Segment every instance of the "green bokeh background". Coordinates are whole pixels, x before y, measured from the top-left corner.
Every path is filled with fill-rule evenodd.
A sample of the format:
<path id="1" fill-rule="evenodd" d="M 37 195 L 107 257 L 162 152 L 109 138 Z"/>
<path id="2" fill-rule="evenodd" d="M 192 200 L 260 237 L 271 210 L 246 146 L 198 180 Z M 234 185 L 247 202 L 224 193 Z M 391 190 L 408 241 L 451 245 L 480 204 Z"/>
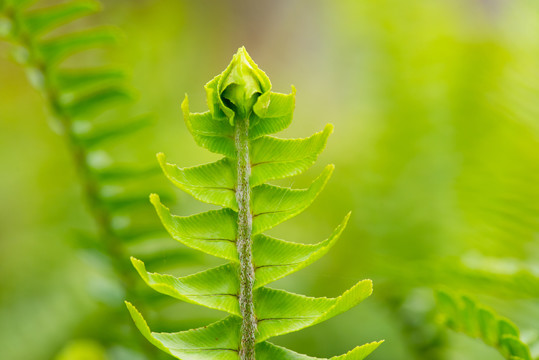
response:
<path id="1" fill-rule="evenodd" d="M 169 161 L 185 167 L 215 160 L 217 156 L 197 147 L 183 124 L 180 103 L 188 92 L 192 111 L 206 111 L 204 84 L 223 70 L 238 47 L 245 45 L 253 59 L 269 75 L 275 91 L 288 92 L 292 83 L 298 90 L 294 123 L 281 137 L 305 137 L 333 122 L 335 131 L 316 165 L 303 175 L 280 183 L 300 188 L 308 184 L 328 162 L 337 168 L 325 191 L 306 212 L 270 232 L 296 242 L 315 243 L 325 238 L 349 210 L 353 211 L 349 227 L 333 250 L 314 265 L 274 285 L 310 296 L 336 296 L 362 278 L 372 278 L 375 294 L 354 310 L 309 329 L 278 338 L 275 342 L 311 356 L 328 357 L 345 352 L 358 344 L 381 339 L 387 340 L 369 359 L 378 360 L 446 359 L 451 360 L 501 359 L 500 355 L 477 341 L 441 329 L 431 314 L 433 288 L 446 288 L 472 295 L 517 323 L 530 343 L 539 335 L 539 265 L 539 3 L 531 0 L 378 0 L 287 0 L 263 1 L 106 0 L 102 12 L 69 25 L 75 28 L 99 24 L 115 24 L 125 34 L 119 46 L 78 55 L 76 63 L 114 63 L 129 70 L 137 97 L 136 104 L 113 115 L 110 120 L 150 112 L 156 117 L 151 127 L 98 151 L 97 158 L 106 156 L 114 163 L 153 163 L 157 152 L 166 152 Z M 48 121 L 45 102 L 27 82 L 24 70 L 9 58 L 10 44 L 0 44 L 0 358 L 8 360 L 29 359 L 140 359 L 125 345 L 101 347 L 100 340 L 79 337 L 94 315 L 107 307 L 122 307 L 122 295 L 105 265 L 74 247 L 73 240 L 81 230 L 92 232 L 95 226 L 85 207 L 80 186 L 67 147 Z M 222 315 L 193 305 L 171 302 L 147 316 L 154 330 L 179 330 L 208 324 Z M 185 251 L 185 261 L 175 268 L 173 274 L 188 274 L 216 263 L 214 259 Z M 179 214 L 186 215 L 209 208 L 175 190 L 175 199 L 167 202 Z M 163 176 L 148 178 L 149 188 L 173 190 Z M 530 274 L 526 283 L 517 283 L 514 274 Z M 446 340 L 439 348 L 428 343 L 438 336 Z M 172 239 L 159 242 L 179 247 Z M 72 357 L 79 352 L 88 357 Z"/>

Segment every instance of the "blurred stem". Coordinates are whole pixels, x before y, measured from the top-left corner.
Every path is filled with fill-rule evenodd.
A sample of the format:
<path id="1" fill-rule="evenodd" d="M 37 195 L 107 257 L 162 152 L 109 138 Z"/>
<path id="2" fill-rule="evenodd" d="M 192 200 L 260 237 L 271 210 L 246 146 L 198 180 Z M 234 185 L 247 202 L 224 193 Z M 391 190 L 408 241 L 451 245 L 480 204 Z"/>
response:
<path id="1" fill-rule="evenodd" d="M 252 215 L 250 206 L 251 198 L 251 194 L 249 180 L 251 169 L 250 169 L 249 146 L 249 120 L 247 116 L 245 119 L 236 119 L 235 132 L 235 142 L 237 157 L 237 175 L 236 198 L 238 205 L 238 229 L 237 246 L 240 263 L 240 286 L 239 303 L 242 316 L 240 358 L 242 360 L 255 360 L 255 339 L 257 328 L 257 323 L 254 310 L 253 294 L 253 290 L 255 278 L 254 269 L 252 262 Z"/>

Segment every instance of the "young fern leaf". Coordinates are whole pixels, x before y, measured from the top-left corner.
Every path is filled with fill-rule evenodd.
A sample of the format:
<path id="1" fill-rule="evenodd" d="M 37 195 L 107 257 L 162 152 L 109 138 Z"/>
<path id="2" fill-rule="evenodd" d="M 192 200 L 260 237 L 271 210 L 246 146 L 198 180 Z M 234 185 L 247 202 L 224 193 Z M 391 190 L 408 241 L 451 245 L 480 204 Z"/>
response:
<path id="1" fill-rule="evenodd" d="M 508 360 L 532 360 L 528 345 L 521 341 L 519 329 L 510 320 L 496 314 L 493 310 L 483 306 L 467 296 L 456 296 L 443 291 L 437 291 L 436 295 L 439 311 L 439 317 L 441 322 L 449 328 L 455 331 L 461 332 L 471 337 L 480 339 L 486 344 L 496 349 Z"/>
<path id="2" fill-rule="evenodd" d="M 295 92 L 287 95 L 272 93 L 269 79 L 250 58 L 244 48 L 240 48 L 225 71 L 205 85 L 210 111 L 203 113 L 189 113 L 187 96 L 182 106 L 186 125 L 199 145 L 225 157 L 213 163 L 187 168 L 179 168 L 167 162 L 163 154 L 158 154 L 158 160 L 166 176 L 177 186 L 197 199 L 224 208 L 190 216 L 173 216 L 154 193 L 150 198 L 160 219 L 172 237 L 186 246 L 229 261 L 224 265 L 188 276 L 178 277 L 148 272 L 143 261 L 132 258 L 133 265 L 146 283 L 156 291 L 187 302 L 226 312 L 228 316 L 222 320 L 202 328 L 174 333 L 152 333 L 139 312 L 130 303 L 126 303 L 138 329 L 156 347 L 182 360 L 210 359 L 228 360 L 315 359 L 271 344 L 267 340 L 272 337 L 296 331 L 317 324 L 352 308 L 373 293 L 371 280 L 362 280 L 337 298 L 314 298 L 265 287 L 270 283 L 301 269 L 323 256 L 335 243 L 345 228 L 349 215 L 325 241 L 312 245 L 305 245 L 269 237 L 263 232 L 300 213 L 310 205 L 325 186 L 333 170 L 332 164 L 326 167 L 307 189 L 293 189 L 266 184 L 267 181 L 297 175 L 311 166 L 322 151 L 333 128 L 328 124 L 324 130 L 306 139 L 279 139 L 268 135 L 285 129 L 292 120 Z M 344 355 L 331 359 L 365 359 L 381 342 L 374 342 L 356 348 Z"/>

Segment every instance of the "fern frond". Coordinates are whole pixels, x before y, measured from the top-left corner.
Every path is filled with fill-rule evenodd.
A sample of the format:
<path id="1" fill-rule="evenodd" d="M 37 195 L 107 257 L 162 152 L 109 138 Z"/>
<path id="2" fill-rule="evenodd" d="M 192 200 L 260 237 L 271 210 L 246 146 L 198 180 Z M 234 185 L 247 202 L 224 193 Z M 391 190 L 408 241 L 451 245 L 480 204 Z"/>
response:
<path id="1" fill-rule="evenodd" d="M 437 291 L 436 295 L 440 314 L 440 321 L 449 328 L 475 338 L 481 339 L 486 344 L 496 349 L 508 360 L 532 360 L 529 348 L 520 338 L 520 331 L 510 320 L 496 314 L 493 310 L 483 306 L 471 298 L 466 296 L 456 296 L 443 291 Z"/>
<path id="2" fill-rule="evenodd" d="M 225 157 L 215 162 L 188 168 L 181 168 L 167 162 L 163 153 L 157 156 L 164 173 L 172 183 L 198 200 L 224 208 L 189 216 L 174 216 L 155 193 L 149 198 L 163 224 L 172 237 L 186 246 L 229 261 L 224 265 L 184 277 L 178 277 L 148 272 L 143 261 L 132 258 L 133 265 L 147 285 L 157 291 L 183 301 L 226 312 L 229 316 L 206 327 L 175 333 L 152 333 L 142 316 L 129 302 L 127 306 L 138 328 L 149 341 L 160 349 L 182 360 L 211 359 L 251 360 L 258 359 L 316 359 L 267 343 L 267 339 L 303 329 L 331 318 L 357 305 L 372 293 L 372 282 L 364 279 L 336 298 L 314 298 L 265 287 L 270 283 L 301 269 L 323 256 L 336 242 L 344 229 L 349 218 L 349 213 L 327 240 L 309 246 L 269 237 L 264 232 L 302 212 L 312 203 L 325 186 L 333 171 L 333 165 L 328 165 L 307 189 L 294 189 L 267 184 L 268 180 L 281 179 L 302 173 L 314 163 L 324 148 L 333 128 L 330 124 L 322 131 L 304 139 L 280 139 L 269 135 L 282 130 L 290 124 L 294 108 L 295 90 L 289 95 L 272 93 L 269 80 L 241 47 L 225 71 L 205 85 L 210 111 L 203 113 L 190 113 L 187 96 L 182 105 L 186 124 L 198 145 Z M 363 359 L 381 343 L 375 342 L 357 348 L 346 354 L 331 359 Z"/>

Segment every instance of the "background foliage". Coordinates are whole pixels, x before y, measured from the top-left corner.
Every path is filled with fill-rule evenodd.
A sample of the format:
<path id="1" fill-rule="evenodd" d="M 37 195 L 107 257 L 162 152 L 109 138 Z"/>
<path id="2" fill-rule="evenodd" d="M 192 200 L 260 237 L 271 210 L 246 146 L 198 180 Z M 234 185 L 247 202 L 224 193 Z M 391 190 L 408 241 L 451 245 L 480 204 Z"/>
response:
<path id="1" fill-rule="evenodd" d="M 271 235 L 312 243 L 329 233 L 346 209 L 353 209 L 349 227 L 333 250 L 308 270 L 280 280 L 278 287 L 314 296 L 336 296 L 362 278 L 372 278 L 375 294 L 347 315 L 275 340 L 278 344 L 319 357 L 345 352 L 356 344 L 387 339 L 371 359 L 503 359 L 498 352 L 479 341 L 441 327 L 432 287 L 470 296 L 516 323 L 537 357 L 538 309 L 539 152 L 538 57 L 539 4 L 531 0 L 357 1 L 193 1 L 107 0 L 101 13 L 76 21 L 68 29 L 100 24 L 119 25 L 124 35 L 119 47 L 86 52 L 71 60 L 73 64 L 114 63 L 131 71 L 133 87 L 139 92 L 137 104 L 102 119 L 119 122 L 134 114 L 154 112 L 155 123 L 132 137 L 108 144 L 96 152 L 96 159 L 110 159 L 113 164 L 154 162 L 154 153 L 164 151 L 173 162 L 191 165 L 216 160 L 216 156 L 199 150 L 181 122 L 180 100 L 189 92 L 192 111 L 204 111 L 206 98 L 200 85 L 223 68 L 237 48 L 244 44 L 254 59 L 270 75 L 275 91 L 288 92 L 291 81 L 298 90 L 294 123 L 282 136 L 295 137 L 318 131 L 329 120 L 336 128 L 318 164 L 335 163 L 336 170 L 326 189 L 308 211 L 274 230 Z M 9 59 L 9 44 L 0 43 L 0 77 L 0 200 L 0 359 L 72 359 L 78 352 L 95 359 L 144 359 L 134 344 L 144 339 L 130 336 L 118 344 L 94 337 L 105 326 L 94 319 L 106 309 L 123 306 L 121 289 L 100 257 L 76 245 L 81 233 L 95 233 L 95 226 L 85 207 L 71 158 L 61 138 L 48 126 L 43 100 L 26 82 L 24 70 Z M 221 316 L 217 312 L 156 297 L 160 310 L 146 315 L 153 329 L 166 331 L 205 325 Z M 215 260 L 188 252 L 159 260 L 159 264 L 178 276 L 215 265 Z M 173 212 L 185 215 L 209 208 L 178 192 Z M 280 184 L 304 187 L 323 168 L 317 165 L 297 179 Z M 122 333 L 133 330 L 125 310 L 112 317 Z M 144 245 L 161 249 L 178 247 L 174 240 L 166 238 Z M 152 193 L 167 185 L 162 177 L 148 178 Z M 125 214 L 117 217 L 119 223 L 128 221 Z M 125 185 L 127 193 L 140 190 Z"/>

